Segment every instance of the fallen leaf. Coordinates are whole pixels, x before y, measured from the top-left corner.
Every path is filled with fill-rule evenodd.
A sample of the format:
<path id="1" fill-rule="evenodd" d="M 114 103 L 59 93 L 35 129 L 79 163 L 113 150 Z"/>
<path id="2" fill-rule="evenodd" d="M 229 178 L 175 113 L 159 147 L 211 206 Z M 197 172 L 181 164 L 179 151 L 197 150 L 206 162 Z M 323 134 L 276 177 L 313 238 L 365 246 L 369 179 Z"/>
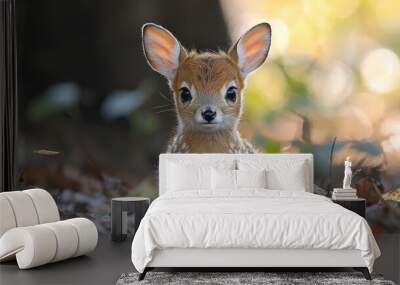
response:
<path id="1" fill-rule="evenodd" d="M 49 156 L 53 156 L 61 154 L 59 153 L 61 152 L 48 150 L 42 149 L 40 150 L 34 150 L 33 153 L 41 155 Z"/>

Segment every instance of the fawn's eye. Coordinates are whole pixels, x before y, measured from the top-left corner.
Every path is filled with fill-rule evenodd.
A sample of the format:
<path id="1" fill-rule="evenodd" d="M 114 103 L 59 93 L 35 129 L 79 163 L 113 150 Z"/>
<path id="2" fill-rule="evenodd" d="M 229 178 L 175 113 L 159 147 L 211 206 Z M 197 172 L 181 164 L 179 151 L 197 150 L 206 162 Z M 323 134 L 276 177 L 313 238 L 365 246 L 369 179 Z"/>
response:
<path id="1" fill-rule="evenodd" d="M 227 101 L 231 101 L 229 102 L 235 103 L 236 101 L 236 97 L 237 97 L 236 93 L 237 89 L 235 86 L 232 86 L 227 89 L 225 97 Z"/>
<path id="2" fill-rule="evenodd" d="M 190 102 L 192 100 L 192 96 L 189 89 L 187 87 L 183 87 L 179 89 L 181 101 L 184 104 Z"/>

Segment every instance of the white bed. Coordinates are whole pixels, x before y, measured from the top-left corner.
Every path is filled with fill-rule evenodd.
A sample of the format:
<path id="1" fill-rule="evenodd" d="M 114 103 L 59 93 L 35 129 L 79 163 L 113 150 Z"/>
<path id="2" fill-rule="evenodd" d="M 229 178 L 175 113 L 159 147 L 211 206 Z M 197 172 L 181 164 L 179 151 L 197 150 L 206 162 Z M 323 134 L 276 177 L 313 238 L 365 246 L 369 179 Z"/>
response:
<path id="1" fill-rule="evenodd" d="M 362 217 L 331 202 L 328 198 L 313 194 L 313 156 L 308 154 L 161 154 L 159 162 L 159 197 L 152 204 L 141 223 L 132 243 L 132 261 L 137 270 L 142 273 L 141 279 L 149 269 L 156 267 L 339 267 L 354 267 L 362 270 L 366 278 L 370 278 L 369 273 L 372 269 L 374 260 L 381 254 L 367 223 Z M 267 185 L 262 188 L 229 188 L 229 180 L 225 188 L 215 189 L 215 180 L 217 176 L 212 176 L 213 186 L 203 185 L 206 180 L 202 175 L 207 167 L 220 170 L 220 174 L 236 173 L 235 183 L 240 184 L 239 174 L 233 170 L 240 170 L 245 180 L 261 169 L 265 170 Z M 196 168 L 200 169 L 198 174 L 192 177 L 186 170 Z M 189 183 L 195 179 L 193 189 L 186 189 L 184 182 Z"/>

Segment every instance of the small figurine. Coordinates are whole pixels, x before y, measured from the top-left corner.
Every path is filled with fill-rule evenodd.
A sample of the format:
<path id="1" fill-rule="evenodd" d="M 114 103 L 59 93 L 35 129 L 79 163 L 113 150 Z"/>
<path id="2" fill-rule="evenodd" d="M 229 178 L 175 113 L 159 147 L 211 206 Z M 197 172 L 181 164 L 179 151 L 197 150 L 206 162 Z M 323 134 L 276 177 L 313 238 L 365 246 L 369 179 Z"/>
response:
<path id="1" fill-rule="evenodd" d="M 352 189 L 351 186 L 352 175 L 352 171 L 351 166 L 352 166 L 352 162 L 350 158 L 351 157 L 347 157 L 345 162 L 344 163 L 345 168 L 344 172 L 343 189 Z"/>

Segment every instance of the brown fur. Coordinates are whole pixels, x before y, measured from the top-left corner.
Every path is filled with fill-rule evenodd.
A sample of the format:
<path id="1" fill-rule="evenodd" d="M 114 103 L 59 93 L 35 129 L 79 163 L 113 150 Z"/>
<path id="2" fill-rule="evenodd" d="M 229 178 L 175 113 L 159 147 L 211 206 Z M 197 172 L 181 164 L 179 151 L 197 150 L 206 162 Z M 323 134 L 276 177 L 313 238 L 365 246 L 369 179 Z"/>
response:
<path id="1" fill-rule="evenodd" d="M 194 84 L 195 87 L 199 94 L 203 94 L 209 92 L 213 95 L 219 95 L 220 90 L 226 82 L 234 80 L 238 83 L 238 87 L 243 88 L 244 84 L 244 81 L 236 64 L 225 52 L 213 53 L 207 52 L 203 53 L 191 52 L 183 61 L 178 68 L 176 75 L 172 81 L 171 88 L 172 86 L 173 91 L 177 92 L 182 81 Z"/>
<path id="2" fill-rule="evenodd" d="M 182 82 L 186 82 L 194 86 L 199 96 L 211 95 L 216 97 L 220 97 L 220 91 L 226 82 L 235 81 L 237 85 L 237 102 L 231 106 L 226 105 L 223 109 L 225 114 L 229 114 L 234 117 L 240 118 L 242 111 L 242 91 L 245 85 L 244 79 L 241 75 L 238 66 L 229 55 L 224 52 L 214 53 L 209 52 L 199 53 L 192 51 L 188 56 L 184 58 L 177 70 L 176 74 L 170 84 L 172 90 L 175 98 L 177 112 L 184 121 L 193 117 L 195 110 L 182 104 L 178 99 L 180 86 Z M 240 141 L 239 133 L 234 129 L 216 131 L 212 133 L 208 132 L 185 130 L 183 131 L 182 142 L 189 148 L 190 152 L 197 153 L 227 153 L 231 152 L 232 146 L 240 146 Z"/>
<path id="3" fill-rule="evenodd" d="M 203 53 L 191 52 L 183 61 L 178 68 L 175 76 L 171 83 L 171 88 L 175 97 L 177 111 L 182 120 L 191 119 L 194 115 L 195 110 L 185 106 L 180 102 L 176 96 L 179 96 L 179 88 L 184 81 L 194 86 L 199 96 L 211 95 L 216 97 L 220 96 L 220 91 L 226 82 L 235 81 L 238 87 L 237 94 L 237 102 L 232 106 L 226 106 L 224 112 L 230 114 L 235 117 L 240 117 L 242 110 L 241 92 L 244 87 L 244 79 L 241 77 L 239 69 L 236 64 L 225 52 L 213 53 L 207 52 Z M 183 141 L 189 148 L 191 152 L 200 153 L 208 152 L 223 153 L 230 152 L 229 143 L 236 136 L 229 130 L 221 130 L 214 133 L 185 130 L 183 137 Z"/>

